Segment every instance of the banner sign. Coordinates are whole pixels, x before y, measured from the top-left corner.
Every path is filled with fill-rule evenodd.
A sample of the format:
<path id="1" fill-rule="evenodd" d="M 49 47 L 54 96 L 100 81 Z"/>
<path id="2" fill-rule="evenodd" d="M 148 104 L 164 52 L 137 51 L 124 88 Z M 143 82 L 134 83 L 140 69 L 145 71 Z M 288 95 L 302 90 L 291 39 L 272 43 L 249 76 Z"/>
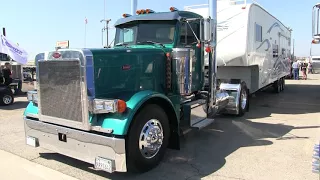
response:
<path id="1" fill-rule="evenodd" d="M 0 36 L 0 53 L 6 54 L 8 55 L 15 61 L 22 64 L 26 64 L 27 62 L 28 54 L 25 50 L 21 48 L 17 45 L 11 41 L 6 38 L 5 36 L 1 35 Z"/>
<path id="2" fill-rule="evenodd" d="M 60 41 L 56 42 L 56 47 L 61 48 L 69 48 L 69 41 L 67 40 L 65 41 Z"/>

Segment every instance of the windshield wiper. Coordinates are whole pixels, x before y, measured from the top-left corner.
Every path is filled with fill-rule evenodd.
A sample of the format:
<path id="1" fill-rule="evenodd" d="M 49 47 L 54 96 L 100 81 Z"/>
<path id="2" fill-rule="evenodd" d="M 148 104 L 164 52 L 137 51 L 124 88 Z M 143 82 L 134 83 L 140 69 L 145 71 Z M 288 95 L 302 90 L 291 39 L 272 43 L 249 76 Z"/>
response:
<path id="1" fill-rule="evenodd" d="M 128 44 L 129 43 L 120 42 L 122 43 L 118 43 L 114 46 L 127 46 Z"/>
<path id="2" fill-rule="evenodd" d="M 137 42 L 137 44 L 148 44 L 159 45 L 163 48 L 165 48 L 165 46 L 161 43 L 156 42 L 152 41 L 143 41 L 141 42 Z"/>

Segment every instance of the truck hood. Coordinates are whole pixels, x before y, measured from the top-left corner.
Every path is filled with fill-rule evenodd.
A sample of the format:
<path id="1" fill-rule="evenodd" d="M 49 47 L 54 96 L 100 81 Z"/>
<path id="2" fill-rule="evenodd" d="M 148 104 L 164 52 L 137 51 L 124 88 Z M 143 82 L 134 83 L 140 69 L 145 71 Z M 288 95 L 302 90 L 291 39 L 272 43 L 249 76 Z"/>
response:
<path id="1" fill-rule="evenodd" d="M 111 49 L 90 49 L 93 55 L 94 71 L 94 90 L 96 98 L 114 98 L 127 100 L 136 92 L 144 90 L 152 90 L 160 92 L 164 92 L 165 74 L 165 63 L 166 58 L 165 54 L 172 49 L 152 48 L 113 48 Z"/>

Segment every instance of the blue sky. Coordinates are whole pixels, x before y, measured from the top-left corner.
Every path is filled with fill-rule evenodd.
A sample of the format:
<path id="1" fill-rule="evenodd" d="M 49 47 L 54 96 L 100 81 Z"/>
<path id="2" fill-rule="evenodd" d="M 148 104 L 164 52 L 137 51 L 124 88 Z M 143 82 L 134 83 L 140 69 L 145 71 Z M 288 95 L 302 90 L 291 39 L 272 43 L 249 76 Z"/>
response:
<path id="1" fill-rule="evenodd" d="M 29 53 L 29 59 L 33 59 L 36 54 L 42 51 L 54 49 L 56 41 L 65 40 L 69 40 L 71 48 L 79 48 L 84 47 L 85 17 L 88 19 L 87 30 L 86 47 L 102 47 L 102 42 L 101 31 L 103 24 L 99 21 L 104 18 L 104 0 L 55 0 L 51 1 L 47 0 L 33 0 L 29 1 L 21 0 L 9 0 L 1 3 L 0 28 L 5 27 L 7 32 L 7 37 L 11 40 L 18 43 L 22 47 Z M 267 10 L 285 24 L 293 29 L 293 37 L 295 40 L 295 56 L 308 56 L 310 51 L 311 33 L 311 20 L 312 6 L 317 3 L 317 0 L 255 0 Z M 201 4 L 207 3 L 207 0 L 152 0 L 138 0 L 138 9 L 143 8 L 149 8 L 158 11 L 168 11 L 171 6 L 181 9 L 186 5 Z M 117 19 L 121 17 L 123 13 L 130 13 L 130 0 L 106 0 L 106 18 L 112 19 L 111 24 L 112 26 Z M 320 54 L 320 45 L 313 45 L 313 54 Z M 110 30 L 109 42 L 111 42 L 114 31 Z"/>

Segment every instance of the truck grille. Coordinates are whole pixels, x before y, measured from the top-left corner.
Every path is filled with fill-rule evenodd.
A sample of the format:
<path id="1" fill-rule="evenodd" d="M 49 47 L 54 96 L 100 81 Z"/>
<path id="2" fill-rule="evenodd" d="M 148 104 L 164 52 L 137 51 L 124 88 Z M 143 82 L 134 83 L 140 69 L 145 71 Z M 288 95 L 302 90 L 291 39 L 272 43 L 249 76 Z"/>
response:
<path id="1" fill-rule="evenodd" d="M 39 62 L 38 73 L 39 71 L 39 82 L 41 114 L 43 115 L 60 118 L 73 121 L 82 122 L 81 90 L 80 61 L 62 61 L 47 61 Z"/>

